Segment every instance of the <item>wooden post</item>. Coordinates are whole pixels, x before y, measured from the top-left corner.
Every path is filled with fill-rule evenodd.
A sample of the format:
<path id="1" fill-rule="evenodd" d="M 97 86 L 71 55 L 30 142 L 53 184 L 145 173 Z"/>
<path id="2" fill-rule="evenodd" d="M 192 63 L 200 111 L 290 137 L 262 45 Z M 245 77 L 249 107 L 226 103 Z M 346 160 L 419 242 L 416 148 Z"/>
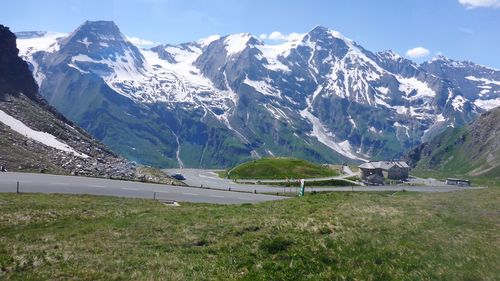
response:
<path id="1" fill-rule="evenodd" d="M 17 181 L 17 185 L 16 192 L 17 194 L 21 193 L 19 191 L 19 181 Z"/>
<path id="2" fill-rule="evenodd" d="M 156 192 L 154 192 L 154 200 L 156 200 Z"/>

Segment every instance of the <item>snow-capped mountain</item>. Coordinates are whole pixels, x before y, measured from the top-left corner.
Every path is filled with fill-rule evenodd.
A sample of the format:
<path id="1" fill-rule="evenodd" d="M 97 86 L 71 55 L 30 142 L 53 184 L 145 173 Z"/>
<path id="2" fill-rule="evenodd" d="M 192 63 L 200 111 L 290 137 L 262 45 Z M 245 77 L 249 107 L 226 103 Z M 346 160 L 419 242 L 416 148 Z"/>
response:
<path id="1" fill-rule="evenodd" d="M 161 45 L 148 50 L 137 48 L 121 33 L 114 23 L 105 21 L 91 22 L 87 21 L 69 35 L 42 32 L 24 33 L 18 40 L 25 58 L 30 63 L 42 93 L 55 107 L 121 154 L 144 163 L 162 166 L 214 167 L 231 165 L 248 158 L 270 155 L 296 156 L 322 162 L 358 160 L 373 158 L 394 158 L 447 126 L 460 126 L 472 120 L 481 112 L 500 104 L 500 72 L 470 63 L 456 62 L 443 58 L 419 65 L 390 51 L 373 53 L 338 32 L 319 26 L 306 33 L 280 45 L 269 45 L 247 33 L 216 37 L 178 45 Z"/>
<path id="2" fill-rule="evenodd" d="M 455 88 L 459 88 L 463 96 L 455 101 L 456 105 L 460 104 L 462 99 L 472 101 L 478 107 L 487 110 L 500 106 L 500 70 L 495 69 L 473 63 L 469 61 L 457 61 L 449 59 L 443 56 L 438 56 L 432 60 L 422 64 L 423 68 L 430 73 L 450 81 Z"/>
<path id="3" fill-rule="evenodd" d="M 59 113 L 44 100 L 38 93 L 38 87 L 26 62 L 19 58 L 16 46 L 16 36 L 6 27 L 0 24 L 0 165 L 10 171 L 37 172 L 84 175 L 98 177 L 109 177 L 125 179 L 138 179 L 136 165 L 114 154 L 106 147 Z M 25 33 L 29 41 L 42 43 L 45 48 L 49 48 L 51 44 L 48 33 Z M 25 48 L 26 53 L 33 49 Z M 19 46 L 22 51 L 24 46 Z"/>

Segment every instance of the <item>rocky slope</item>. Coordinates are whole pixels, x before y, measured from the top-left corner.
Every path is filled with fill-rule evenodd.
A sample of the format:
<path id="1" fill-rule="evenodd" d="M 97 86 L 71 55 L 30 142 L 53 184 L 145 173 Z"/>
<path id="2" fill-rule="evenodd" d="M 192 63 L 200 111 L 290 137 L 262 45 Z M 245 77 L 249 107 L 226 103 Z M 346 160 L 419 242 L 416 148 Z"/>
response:
<path id="1" fill-rule="evenodd" d="M 177 45 L 161 45 L 149 50 L 139 49 L 127 40 L 114 23 L 105 21 L 91 22 L 87 21 L 70 34 L 24 32 L 20 41 L 23 57 L 29 62 L 44 97 L 66 116 L 125 157 L 143 163 L 160 166 L 226 167 L 253 157 L 268 156 L 293 156 L 319 162 L 360 161 L 364 159 L 385 159 L 399 157 L 408 149 L 435 135 L 449 126 L 460 127 L 500 102 L 500 71 L 472 64 L 441 59 L 419 65 L 390 51 L 373 53 L 338 32 L 317 26 L 309 32 L 280 45 L 268 45 L 250 34 L 236 34 Z"/>
<path id="2" fill-rule="evenodd" d="M 417 169 L 422 170 L 435 170 L 445 172 L 451 175 L 462 175 L 488 177 L 500 180 L 500 106 L 480 115 L 476 120 L 462 128 L 448 128 L 442 133 L 414 149 L 406 156 L 410 164 Z"/>
<path id="3" fill-rule="evenodd" d="M 38 87 L 26 62 L 19 57 L 16 45 L 16 36 L 6 27 L 0 25 L 0 164 L 10 171 L 23 171 L 81 175 L 127 179 L 139 179 L 140 175 L 136 165 L 110 151 L 109 149 L 60 114 L 45 101 L 38 93 Z"/>

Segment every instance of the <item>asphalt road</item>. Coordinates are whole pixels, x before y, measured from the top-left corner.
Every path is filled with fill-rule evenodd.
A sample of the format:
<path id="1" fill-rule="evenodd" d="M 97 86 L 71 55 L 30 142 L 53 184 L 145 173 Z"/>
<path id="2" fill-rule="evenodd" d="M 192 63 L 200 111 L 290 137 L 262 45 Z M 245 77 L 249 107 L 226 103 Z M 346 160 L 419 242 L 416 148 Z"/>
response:
<path id="1" fill-rule="evenodd" d="M 156 193 L 156 199 L 173 200 L 180 202 L 197 202 L 223 204 L 257 203 L 258 202 L 284 199 L 287 197 L 282 197 L 260 194 L 245 193 L 195 188 L 133 182 L 72 176 L 63 176 L 39 174 L 0 172 L 0 192 L 16 192 L 16 185 L 18 180 L 20 184 L 20 192 L 83 194 L 102 195 L 124 197 L 153 199 L 153 194 Z"/>
<path id="2" fill-rule="evenodd" d="M 207 187 L 227 190 L 228 189 L 240 191 L 263 193 L 290 192 L 297 192 L 299 188 L 288 188 L 276 186 L 253 184 L 242 184 L 236 183 L 230 180 L 220 178 L 215 172 L 215 170 L 191 169 L 167 169 L 163 170 L 168 174 L 181 173 L 186 177 L 185 183 L 191 186 L 200 187 Z M 306 181 L 306 192 L 315 191 L 401 191 L 403 190 L 417 192 L 450 192 L 478 188 L 476 187 L 462 187 L 440 184 L 437 182 L 433 182 L 427 186 L 364 186 L 342 187 L 310 187 Z"/>

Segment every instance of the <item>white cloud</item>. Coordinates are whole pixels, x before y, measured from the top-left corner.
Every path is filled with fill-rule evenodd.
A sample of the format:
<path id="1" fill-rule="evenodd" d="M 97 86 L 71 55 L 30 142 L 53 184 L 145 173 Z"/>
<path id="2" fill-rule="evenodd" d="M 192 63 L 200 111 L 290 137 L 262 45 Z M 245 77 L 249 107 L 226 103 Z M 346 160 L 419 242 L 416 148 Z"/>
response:
<path id="1" fill-rule="evenodd" d="M 459 3 L 469 9 L 480 7 L 481 8 L 499 8 L 500 6 L 500 0 L 458 0 Z"/>
<path id="2" fill-rule="evenodd" d="M 271 40 L 282 41 L 284 41 L 288 38 L 280 32 L 276 31 L 275 31 L 270 34 L 269 34 L 268 38 Z"/>
<path id="3" fill-rule="evenodd" d="M 159 44 L 148 40 L 147 40 L 136 37 L 131 37 L 127 36 L 127 39 L 133 44 L 141 47 L 148 46 L 157 45 Z"/>
<path id="4" fill-rule="evenodd" d="M 287 35 L 282 33 L 278 31 L 275 31 L 269 34 L 262 34 L 258 37 L 262 40 L 284 41 L 297 41 L 301 39 L 302 39 L 303 35 L 298 33 L 296 33 L 294 32 Z"/>
<path id="5" fill-rule="evenodd" d="M 421 58 L 429 55 L 430 53 L 431 52 L 427 49 L 423 47 L 418 47 L 410 49 L 406 52 L 406 56 L 407 56 L 411 58 Z"/>

